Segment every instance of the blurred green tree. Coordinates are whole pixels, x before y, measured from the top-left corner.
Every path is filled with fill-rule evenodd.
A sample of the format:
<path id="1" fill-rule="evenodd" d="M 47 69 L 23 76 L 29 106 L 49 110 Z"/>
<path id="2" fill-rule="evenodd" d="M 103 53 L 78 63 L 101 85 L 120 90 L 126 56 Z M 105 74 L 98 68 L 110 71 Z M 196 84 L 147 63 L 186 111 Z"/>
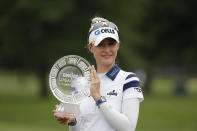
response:
<path id="1" fill-rule="evenodd" d="M 0 64 L 1 67 L 9 69 L 17 69 L 21 71 L 26 71 L 31 70 L 37 73 L 41 83 L 41 96 L 47 96 L 47 90 L 48 86 L 47 81 L 49 71 L 55 61 L 59 58 L 65 55 L 72 54 L 79 55 L 83 57 L 87 56 L 87 53 L 84 48 L 86 44 L 89 21 L 93 13 L 98 8 L 88 8 L 95 3 L 90 0 L 86 3 L 79 0 L 68 0 L 66 1 L 62 0 L 52 1 L 54 0 L 44 1 L 37 1 L 39 0 L 31 1 L 21 0 L 19 1 L 12 0 L 8 1 L 0 1 L 1 10 L 0 29 L 0 53 L 1 51 L 0 59 L 1 63 Z"/>
<path id="2" fill-rule="evenodd" d="M 197 62 L 195 59 L 197 57 L 197 53 L 196 51 L 197 47 L 196 43 L 197 41 L 196 37 L 197 27 L 197 20 L 195 17 L 195 12 L 197 11 L 196 6 L 196 1 L 192 0 L 193 1 L 186 1 L 182 0 L 176 1 L 165 0 L 167 1 L 157 0 L 152 0 L 148 2 L 141 1 L 141 5 L 144 15 L 141 15 L 141 19 L 140 19 L 138 24 L 135 29 L 135 33 L 139 32 L 139 39 L 135 42 L 134 48 L 138 56 L 143 59 L 144 63 L 146 63 L 144 68 L 148 74 L 148 76 L 152 76 L 151 72 L 154 72 L 155 69 L 163 70 L 162 73 L 169 72 L 179 79 L 183 80 L 186 74 L 193 74 L 197 72 L 196 68 Z M 145 89 L 147 89 L 146 92 L 150 92 L 150 86 L 147 85 Z M 140 67 L 140 65 L 137 66 Z"/>
<path id="3" fill-rule="evenodd" d="M 145 88 L 149 93 L 150 89 L 148 84 L 154 70 L 157 68 L 164 68 L 168 67 L 179 68 L 178 71 L 181 71 L 186 68 L 192 71 L 194 70 L 197 64 L 195 60 L 197 56 L 196 49 L 196 38 L 197 24 L 194 12 L 196 12 L 195 1 L 172 1 L 168 0 L 164 1 L 158 0 L 160 1 L 152 0 L 148 1 L 144 0 L 121 1 L 115 0 L 107 0 L 93 1 L 89 0 L 85 1 L 77 0 L 57 0 L 55 1 L 51 0 L 45 1 L 10 0 L 8 1 L 0 1 L 0 54 L 0 67 L 11 69 L 19 69 L 20 71 L 31 70 L 36 71 L 42 83 L 41 94 L 43 96 L 47 96 L 47 80 L 49 71 L 53 63 L 59 58 L 65 55 L 72 54 L 79 55 L 86 58 L 93 63 L 93 61 L 86 51 L 85 47 L 87 43 L 87 34 L 91 18 L 95 15 L 100 15 L 115 22 L 118 26 L 120 30 L 121 47 L 118 58 L 118 62 L 121 67 L 128 70 L 139 69 L 144 69 L 147 73 L 149 79 Z"/>

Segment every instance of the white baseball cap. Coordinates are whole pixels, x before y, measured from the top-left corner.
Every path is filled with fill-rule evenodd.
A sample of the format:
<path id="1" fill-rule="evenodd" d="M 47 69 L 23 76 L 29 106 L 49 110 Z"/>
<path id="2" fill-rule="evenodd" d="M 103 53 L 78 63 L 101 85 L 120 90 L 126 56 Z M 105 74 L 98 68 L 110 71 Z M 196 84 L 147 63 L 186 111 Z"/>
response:
<path id="1" fill-rule="evenodd" d="M 107 38 L 114 38 L 112 39 L 116 40 L 117 43 L 119 43 L 119 38 L 117 30 L 113 28 L 109 27 L 103 27 L 99 28 L 91 32 L 89 36 L 89 42 L 88 40 L 89 44 L 95 45 L 93 46 L 98 46 L 102 40 L 106 39 Z"/>

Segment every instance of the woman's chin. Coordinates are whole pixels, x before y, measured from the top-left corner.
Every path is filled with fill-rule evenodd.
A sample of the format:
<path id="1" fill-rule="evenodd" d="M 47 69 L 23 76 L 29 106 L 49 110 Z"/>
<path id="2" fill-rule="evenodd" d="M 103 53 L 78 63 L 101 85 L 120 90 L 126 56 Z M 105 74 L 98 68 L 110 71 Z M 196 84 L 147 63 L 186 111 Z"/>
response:
<path id="1" fill-rule="evenodd" d="M 110 61 L 104 61 L 102 64 L 102 65 L 107 66 L 111 66 L 115 63 L 114 62 Z"/>

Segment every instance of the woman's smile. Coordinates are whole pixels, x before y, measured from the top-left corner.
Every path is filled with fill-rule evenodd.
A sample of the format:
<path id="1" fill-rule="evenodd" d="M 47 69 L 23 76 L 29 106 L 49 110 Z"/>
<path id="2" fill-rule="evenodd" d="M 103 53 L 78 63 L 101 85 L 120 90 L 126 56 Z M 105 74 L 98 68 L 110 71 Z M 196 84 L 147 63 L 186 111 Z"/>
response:
<path id="1" fill-rule="evenodd" d="M 101 55 L 103 58 L 108 59 L 112 57 L 112 55 Z"/>

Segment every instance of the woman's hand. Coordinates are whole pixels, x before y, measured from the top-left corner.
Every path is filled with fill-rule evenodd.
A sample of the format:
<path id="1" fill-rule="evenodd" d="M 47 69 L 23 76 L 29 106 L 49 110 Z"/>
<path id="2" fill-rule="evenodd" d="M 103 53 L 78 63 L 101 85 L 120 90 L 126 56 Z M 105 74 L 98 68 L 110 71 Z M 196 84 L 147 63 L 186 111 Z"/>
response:
<path id="1" fill-rule="evenodd" d="M 75 120 L 75 118 L 73 117 L 61 116 L 63 117 L 57 116 L 55 116 L 57 121 L 62 125 L 66 125 L 71 122 L 74 122 Z M 52 111 L 53 113 L 54 114 L 58 112 L 55 110 Z M 56 110 L 59 106 L 60 105 L 56 105 Z"/>
<path id="2" fill-rule="evenodd" d="M 90 94 L 94 99 L 96 101 L 100 99 L 101 98 L 100 91 L 100 81 L 95 69 L 96 68 L 92 65 L 90 68 L 91 76 L 91 81 Z"/>

